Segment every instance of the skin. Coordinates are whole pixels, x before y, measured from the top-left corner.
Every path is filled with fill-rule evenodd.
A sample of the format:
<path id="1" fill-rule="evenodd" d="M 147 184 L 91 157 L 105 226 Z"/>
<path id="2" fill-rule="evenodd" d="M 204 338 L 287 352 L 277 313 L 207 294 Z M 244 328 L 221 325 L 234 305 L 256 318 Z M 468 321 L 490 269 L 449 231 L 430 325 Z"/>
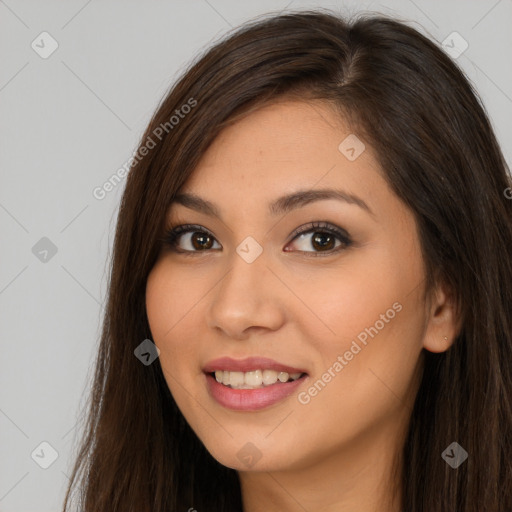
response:
<path id="1" fill-rule="evenodd" d="M 164 247 L 147 280 L 146 299 L 148 319 L 168 386 L 186 420 L 212 455 L 221 463 L 239 472 L 245 512 L 276 510 L 287 511 L 401 512 L 400 494 L 393 496 L 398 480 L 391 477 L 392 458 L 401 450 L 421 374 L 423 349 L 438 352 L 448 349 L 456 334 L 454 307 L 448 288 L 439 284 L 430 306 L 423 299 L 425 272 L 414 215 L 388 187 L 370 144 L 355 161 L 350 161 L 337 147 L 353 131 L 321 100 L 307 102 L 291 99 L 264 106 L 224 129 L 207 151 L 182 190 L 210 201 L 220 209 L 222 220 L 173 202 L 167 214 L 169 225 L 198 224 L 215 235 L 206 240 L 207 249 L 192 245 L 189 234 L 181 235 L 177 246 L 197 253 L 187 256 Z M 307 369 L 309 376 L 294 395 L 261 411 L 232 411 L 221 406 L 208 395 L 202 368 L 208 361 L 225 355 L 238 359 L 257 355 Z M 372 211 L 335 199 L 319 200 L 275 217 L 269 214 L 267 204 L 281 196 L 302 189 L 338 188 L 360 197 Z M 298 393 L 307 391 L 350 347 L 360 333 L 374 324 L 397 302 L 403 307 L 364 346 L 338 373 L 306 404 L 298 402 Z M 337 252 L 339 240 L 323 249 L 312 241 L 317 228 L 294 240 L 292 230 L 314 221 L 327 221 L 349 232 L 353 244 Z M 262 254 L 249 265 L 236 251 L 237 246 L 250 235 L 264 248 Z M 262 457 L 250 468 L 236 454 L 250 441 Z"/>

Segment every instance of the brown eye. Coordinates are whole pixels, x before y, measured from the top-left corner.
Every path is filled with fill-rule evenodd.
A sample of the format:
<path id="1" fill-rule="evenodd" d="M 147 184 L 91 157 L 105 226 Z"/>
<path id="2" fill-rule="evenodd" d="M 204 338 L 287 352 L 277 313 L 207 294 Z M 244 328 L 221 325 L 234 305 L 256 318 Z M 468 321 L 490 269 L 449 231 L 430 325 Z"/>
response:
<path id="1" fill-rule="evenodd" d="M 326 249 L 328 250 L 334 248 L 335 242 L 336 240 L 334 236 L 328 233 L 315 232 L 312 241 L 312 246 L 317 249 L 322 250 Z"/>
<path id="2" fill-rule="evenodd" d="M 193 232 L 191 234 L 190 241 L 195 249 L 201 250 L 202 249 L 210 249 L 213 244 L 213 237 L 203 232 Z"/>
<path id="3" fill-rule="evenodd" d="M 318 252 L 326 252 L 331 251 L 343 244 L 339 237 L 328 232 L 310 230 L 297 236 L 294 241 L 299 251 L 311 252 L 311 249 Z M 335 244 L 338 240 L 338 245 Z"/>
<path id="4" fill-rule="evenodd" d="M 297 250 L 302 252 L 311 253 L 310 255 L 320 255 L 320 253 L 324 253 L 328 255 L 339 251 L 350 246 L 352 242 L 349 236 L 345 231 L 338 227 L 329 223 L 312 223 L 304 227 L 309 229 L 300 228 L 294 232 L 295 237 L 293 238 L 292 243 L 299 247 Z M 287 251 L 291 251 L 291 249 L 284 249 Z"/>
<path id="5" fill-rule="evenodd" d="M 215 242 L 219 246 L 214 248 L 220 248 L 220 245 L 211 234 L 199 226 L 189 225 L 182 225 L 175 228 L 168 232 L 163 241 L 177 252 L 190 253 L 204 252 L 204 251 L 212 249 Z"/>
<path id="6" fill-rule="evenodd" d="M 294 238 L 291 243 L 299 244 L 298 252 L 306 253 L 310 256 L 324 255 L 328 256 L 348 247 L 353 243 L 346 231 L 332 224 L 323 222 L 314 222 L 297 229 L 293 234 Z M 185 254 L 195 254 L 222 248 L 213 235 L 200 226 L 194 225 L 180 225 L 169 231 L 162 240 L 174 251 Z M 284 250 L 288 252 L 293 252 L 287 245 Z"/>

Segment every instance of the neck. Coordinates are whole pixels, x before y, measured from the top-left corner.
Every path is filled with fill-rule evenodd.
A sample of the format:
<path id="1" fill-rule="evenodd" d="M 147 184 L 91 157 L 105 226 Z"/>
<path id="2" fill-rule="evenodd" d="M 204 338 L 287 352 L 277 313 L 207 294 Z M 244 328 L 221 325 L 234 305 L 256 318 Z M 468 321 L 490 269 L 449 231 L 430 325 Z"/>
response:
<path id="1" fill-rule="evenodd" d="M 408 423 L 403 416 L 399 419 L 390 420 L 386 425 L 381 424 L 349 441 L 335 452 L 328 454 L 315 454 L 315 460 L 309 460 L 300 466 L 285 471 L 239 472 L 244 512 L 266 512 L 270 510 L 279 510 L 283 512 L 301 511 L 344 512 L 402 512 L 401 485 L 401 477 L 403 469 L 401 455 L 395 460 L 396 454 L 401 454 L 405 432 L 403 425 Z"/>

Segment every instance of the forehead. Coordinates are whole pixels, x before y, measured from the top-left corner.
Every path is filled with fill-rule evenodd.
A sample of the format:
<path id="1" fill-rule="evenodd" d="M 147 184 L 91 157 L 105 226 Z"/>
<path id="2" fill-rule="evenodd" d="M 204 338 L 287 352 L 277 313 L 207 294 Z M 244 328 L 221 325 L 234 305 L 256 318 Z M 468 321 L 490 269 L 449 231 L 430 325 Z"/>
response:
<path id="1" fill-rule="evenodd" d="M 223 194 L 244 192 L 252 197 L 261 195 L 266 197 L 281 192 L 292 192 L 296 189 L 312 188 L 317 184 L 322 187 L 358 184 L 359 190 L 370 189 L 379 179 L 379 167 L 370 147 L 364 143 L 364 151 L 354 160 L 349 160 L 339 147 L 349 137 L 357 137 L 339 115 L 325 102 L 318 100 L 309 101 L 281 100 L 254 111 L 224 129 L 205 152 L 198 165 L 183 187 L 183 191 L 204 195 L 222 190 Z"/>
<path id="2" fill-rule="evenodd" d="M 265 226 L 274 226 L 276 215 L 272 215 L 273 204 L 284 204 L 298 191 L 334 190 L 362 200 L 369 208 L 351 206 L 349 201 L 328 201 L 299 204 L 295 210 L 302 216 L 331 216 L 338 219 L 368 219 L 395 240 L 404 235 L 410 236 L 416 228 L 412 212 L 389 186 L 373 149 L 367 142 L 351 131 L 348 125 L 325 103 L 288 101 L 266 106 L 249 114 L 223 130 L 204 154 L 196 168 L 178 193 L 196 197 L 194 210 L 216 217 L 232 230 L 263 230 Z M 345 140 L 354 141 L 350 137 L 359 139 L 364 148 L 356 158 L 347 158 Z M 190 197 L 183 202 L 173 201 L 167 214 L 172 217 L 177 210 L 190 212 Z M 205 203 L 209 203 L 209 212 L 205 212 Z M 197 197 L 204 207 L 198 207 Z M 283 213 L 291 210 L 284 207 Z"/>

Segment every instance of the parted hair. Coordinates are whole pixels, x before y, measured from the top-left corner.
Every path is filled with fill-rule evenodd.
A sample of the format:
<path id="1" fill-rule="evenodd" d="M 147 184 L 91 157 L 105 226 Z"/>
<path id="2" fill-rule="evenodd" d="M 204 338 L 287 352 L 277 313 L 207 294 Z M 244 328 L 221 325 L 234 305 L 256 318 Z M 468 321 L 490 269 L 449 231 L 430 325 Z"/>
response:
<path id="1" fill-rule="evenodd" d="M 241 512 L 242 504 L 238 472 L 218 463 L 194 434 L 175 403 L 164 378 L 159 360 L 146 367 L 134 355 L 134 349 L 146 338 L 152 339 L 145 307 L 145 285 L 160 249 L 165 212 L 218 133 L 240 116 L 282 97 L 325 100 L 375 151 L 384 176 L 391 189 L 408 206 L 416 219 L 426 271 L 425 281 L 428 292 L 443 280 L 453 288 L 462 328 L 449 350 L 439 353 L 426 352 L 420 384 L 400 458 L 406 470 L 398 476 L 405 512 L 512 512 L 512 202 L 504 192 L 512 186 L 509 171 L 480 98 L 467 77 L 438 44 L 404 22 L 381 15 L 365 14 L 348 19 L 325 9 L 267 15 L 253 19 L 215 42 L 192 62 L 161 101 L 140 142 L 140 147 L 192 98 L 198 103 L 143 156 L 131 165 L 120 205 L 108 281 L 108 291 L 94 375 L 63 511 L 68 511 L 75 497 L 78 511 L 89 512 Z M 454 470 L 440 456 L 454 440 L 468 452 L 468 459 Z"/>

